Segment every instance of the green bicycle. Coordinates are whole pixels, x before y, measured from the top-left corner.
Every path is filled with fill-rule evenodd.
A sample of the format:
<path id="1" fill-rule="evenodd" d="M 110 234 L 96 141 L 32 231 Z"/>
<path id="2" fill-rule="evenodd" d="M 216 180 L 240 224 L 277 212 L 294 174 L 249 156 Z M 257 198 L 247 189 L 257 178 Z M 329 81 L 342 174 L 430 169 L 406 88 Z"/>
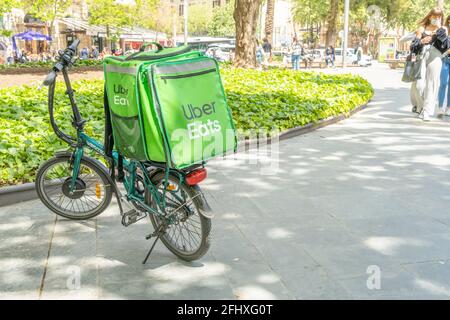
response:
<path id="1" fill-rule="evenodd" d="M 143 262 L 145 264 L 159 239 L 175 255 L 185 261 L 197 260 L 206 254 L 210 246 L 211 218 L 211 210 L 198 184 L 208 177 L 203 163 L 181 170 L 170 168 L 167 163 L 157 163 L 150 161 L 139 161 L 122 158 L 116 151 L 106 152 L 104 145 L 84 133 L 86 121 L 82 118 L 76 103 L 67 68 L 73 65 L 79 41 L 75 40 L 66 50 L 59 52 L 58 61 L 44 81 L 43 85 L 48 86 L 48 108 L 52 127 L 56 135 L 71 146 L 72 151 L 57 153 L 54 157 L 43 164 L 38 171 L 36 181 L 36 190 L 42 202 L 52 211 L 62 217 L 75 220 L 84 220 L 94 218 L 106 210 L 115 194 L 122 219 L 122 224 L 127 227 L 148 216 L 155 230 L 146 238 L 155 240 Z M 60 130 L 54 119 L 54 101 L 56 78 L 60 71 L 63 76 L 73 114 L 72 124 L 76 131 L 76 138 Z M 110 169 L 97 159 L 86 155 L 85 148 L 106 159 L 110 165 Z M 119 190 L 118 182 L 123 184 L 125 195 Z M 130 210 L 124 211 L 124 202 L 128 202 Z"/>

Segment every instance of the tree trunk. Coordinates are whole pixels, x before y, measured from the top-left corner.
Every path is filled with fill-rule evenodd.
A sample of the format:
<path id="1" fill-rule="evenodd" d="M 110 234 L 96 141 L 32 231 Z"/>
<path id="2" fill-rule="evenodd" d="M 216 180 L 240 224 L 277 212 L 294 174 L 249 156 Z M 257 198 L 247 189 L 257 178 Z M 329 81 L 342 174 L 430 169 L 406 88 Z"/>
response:
<path id="1" fill-rule="evenodd" d="M 259 12 L 262 0 L 235 0 L 234 18 L 236 25 L 236 46 L 235 59 L 234 63 L 236 67 L 249 68 L 256 68 L 256 32 L 258 24 Z"/>
<path id="2" fill-rule="evenodd" d="M 437 0 L 437 2 L 436 6 L 443 9 L 444 7 L 444 0 Z"/>
<path id="3" fill-rule="evenodd" d="M 265 36 L 267 40 L 268 40 L 270 44 L 273 44 L 273 39 L 274 23 L 275 3 L 276 0 L 267 0 L 266 16 L 265 21 Z"/>
<path id="4" fill-rule="evenodd" d="M 328 22 L 326 36 L 326 46 L 330 46 L 331 45 L 335 46 L 337 35 L 337 25 L 339 17 L 339 10 L 340 0 L 330 0 L 330 9 L 328 17 Z"/>

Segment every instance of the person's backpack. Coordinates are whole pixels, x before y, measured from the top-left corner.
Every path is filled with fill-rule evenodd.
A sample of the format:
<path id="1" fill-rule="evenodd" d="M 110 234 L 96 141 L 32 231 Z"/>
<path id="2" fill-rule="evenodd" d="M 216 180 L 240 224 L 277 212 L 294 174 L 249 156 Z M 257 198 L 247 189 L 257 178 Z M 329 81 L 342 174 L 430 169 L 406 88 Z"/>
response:
<path id="1" fill-rule="evenodd" d="M 202 163 L 207 160 L 236 150 L 237 142 L 234 123 L 227 102 L 219 71 L 218 62 L 197 51 L 191 51 L 189 47 L 163 48 L 157 43 L 158 50 L 149 52 L 140 51 L 127 57 L 109 57 L 104 60 L 104 68 L 106 84 L 105 104 L 109 112 L 115 149 L 123 156 L 136 160 L 168 163 L 172 168 L 181 169 Z"/>

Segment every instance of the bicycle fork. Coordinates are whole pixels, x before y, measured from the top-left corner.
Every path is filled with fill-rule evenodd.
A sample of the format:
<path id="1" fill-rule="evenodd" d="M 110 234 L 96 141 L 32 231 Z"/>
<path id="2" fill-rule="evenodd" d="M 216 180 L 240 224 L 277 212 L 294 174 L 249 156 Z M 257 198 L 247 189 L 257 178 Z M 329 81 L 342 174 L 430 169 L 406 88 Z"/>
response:
<path id="1" fill-rule="evenodd" d="M 69 191 L 70 195 L 74 195 L 76 183 L 79 176 L 81 163 L 81 160 L 83 156 L 84 152 L 83 148 L 77 148 L 74 152 L 72 158 L 73 162 L 72 163 L 72 175 L 71 182 L 69 187 Z"/>

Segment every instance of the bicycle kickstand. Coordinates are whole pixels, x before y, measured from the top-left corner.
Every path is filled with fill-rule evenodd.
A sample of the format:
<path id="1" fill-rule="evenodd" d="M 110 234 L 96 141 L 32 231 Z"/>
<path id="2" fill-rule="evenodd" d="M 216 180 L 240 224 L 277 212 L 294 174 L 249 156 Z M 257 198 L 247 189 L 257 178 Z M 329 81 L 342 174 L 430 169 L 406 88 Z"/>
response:
<path id="1" fill-rule="evenodd" d="M 144 266 L 145 265 L 158 241 L 163 233 L 164 224 L 161 224 L 157 230 L 152 234 L 146 237 L 147 240 L 149 240 L 153 237 L 156 236 L 156 238 L 152 245 L 143 262 Z"/>

